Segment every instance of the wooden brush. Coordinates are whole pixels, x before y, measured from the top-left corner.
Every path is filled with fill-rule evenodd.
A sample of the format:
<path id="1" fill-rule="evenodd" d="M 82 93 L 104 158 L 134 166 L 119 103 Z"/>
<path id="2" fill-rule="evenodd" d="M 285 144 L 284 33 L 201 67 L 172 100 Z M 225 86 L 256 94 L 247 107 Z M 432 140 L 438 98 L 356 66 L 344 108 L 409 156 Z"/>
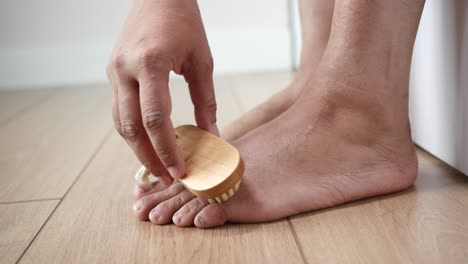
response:
<path id="1" fill-rule="evenodd" d="M 211 203 L 221 203 L 232 197 L 239 187 L 244 170 L 244 163 L 237 149 L 225 141 L 220 138 L 215 136 L 210 133 L 191 125 L 184 125 L 176 128 L 177 143 L 182 151 L 184 157 L 186 168 L 186 175 L 179 181 L 196 196 L 207 199 Z M 136 174 L 136 179 L 141 183 L 155 182 L 156 178 L 150 174 L 143 166 Z"/>

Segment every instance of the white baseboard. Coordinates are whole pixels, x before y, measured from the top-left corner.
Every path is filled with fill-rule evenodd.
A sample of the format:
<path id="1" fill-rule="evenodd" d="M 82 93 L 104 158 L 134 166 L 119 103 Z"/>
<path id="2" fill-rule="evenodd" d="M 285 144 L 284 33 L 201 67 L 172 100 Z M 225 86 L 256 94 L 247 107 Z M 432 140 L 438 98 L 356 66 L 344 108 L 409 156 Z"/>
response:
<path id="1" fill-rule="evenodd" d="M 54 47 L 41 47 L 22 49 L 0 49 L 0 89 L 12 89 L 57 86 L 102 82 L 106 81 L 105 67 L 114 41 L 89 42 L 70 45 L 58 45 Z M 215 63 L 215 73 L 239 73 L 290 69 L 291 65 L 290 42 L 290 36 L 288 30 L 268 31 L 239 30 L 226 32 L 207 32 Z"/>

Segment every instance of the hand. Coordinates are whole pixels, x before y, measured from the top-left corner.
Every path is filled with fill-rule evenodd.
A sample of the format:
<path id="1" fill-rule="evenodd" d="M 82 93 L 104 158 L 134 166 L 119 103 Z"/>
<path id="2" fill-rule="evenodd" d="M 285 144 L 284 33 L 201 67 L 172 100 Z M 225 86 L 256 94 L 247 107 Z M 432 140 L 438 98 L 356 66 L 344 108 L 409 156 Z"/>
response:
<path id="1" fill-rule="evenodd" d="M 194 107 L 196 123 L 199 127 L 219 136 L 216 124 L 216 103 L 212 78 L 213 62 L 196 0 L 135 0 L 112 55 L 106 71 L 113 90 L 113 118 L 116 129 L 127 142 L 143 165 L 154 175 L 159 177 L 167 186 L 173 182 L 172 178 L 177 179 L 185 175 L 185 164 L 180 150 L 176 144 L 176 137 L 170 115 L 172 107 L 168 84 L 170 71 L 183 75 L 187 82 Z"/>

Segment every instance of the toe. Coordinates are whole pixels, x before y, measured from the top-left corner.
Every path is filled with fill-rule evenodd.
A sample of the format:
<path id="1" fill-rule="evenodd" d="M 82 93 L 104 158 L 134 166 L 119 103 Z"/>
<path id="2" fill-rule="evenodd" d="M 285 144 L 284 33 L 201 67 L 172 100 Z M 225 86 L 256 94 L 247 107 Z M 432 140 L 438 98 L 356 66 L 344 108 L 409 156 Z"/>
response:
<path id="1" fill-rule="evenodd" d="M 192 226 L 194 223 L 195 216 L 206 206 L 208 205 L 208 202 L 204 199 L 198 197 L 193 199 L 187 203 L 175 213 L 172 219 L 174 223 L 178 226 Z"/>
<path id="2" fill-rule="evenodd" d="M 133 194 L 135 201 L 140 199 L 144 196 L 157 192 L 161 191 L 167 188 L 167 186 L 163 183 L 159 181 L 152 183 L 138 184 L 136 184 L 134 189 Z"/>
<path id="3" fill-rule="evenodd" d="M 222 207 L 222 205 L 218 204 L 210 204 L 201 210 L 196 216 L 194 222 L 195 226 L 201 228 L 209 228 L 223 225 L 229 218 L 228 214 L 226 212 Z"/>
<path id="4" fill-rule="evenodd" d="M 154 208 L 153 208 L 149 214 L 149 218 L 152 223 L 159 224 L 166 224 L 170 223 L 173 217 L 174 213 L 187 203 L 192 200 L 195 196 L 188 190 L 181 191 L 182 192 L 170 199 L 160 203 Z"/>
<path id="5" fill-rule="evenodd" d="M 184 187 L 181 183 L 176 183 L 161 191 L 156 191 L 147 195 L 145 195 L 135 202 L 133 208 L 136 215 L 139 219 L 144 220 L 149 220 L 149 212 L 155 207 L 159 204 L 174 197 L 186 189 Z"/>

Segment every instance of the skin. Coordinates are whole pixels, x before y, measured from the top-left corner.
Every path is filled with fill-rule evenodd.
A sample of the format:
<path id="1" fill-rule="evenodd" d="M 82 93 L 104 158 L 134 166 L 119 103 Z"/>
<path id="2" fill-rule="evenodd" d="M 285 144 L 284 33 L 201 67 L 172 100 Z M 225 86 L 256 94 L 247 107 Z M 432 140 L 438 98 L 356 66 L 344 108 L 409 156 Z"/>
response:
<path id="1" fill-rule="evenodd" d="M 171 101 L 168 85 L 170 71 L 185 76 L 194 106 L 195 118 L 198 126 L 214 134 L 219 135 L 216 123 L 216 103 L 212 78 L 213 62 L 196 0 L 134 0 L 129 14 L 113 52 L 107 68 L 107 74 L 112 87 L 113 101 L 113 118 L 116 130 L 127 142 L 143 165 L 154 175 L 168 185 L 185 174 L 185 166 L 181 152 L 176 144 L 173 126 L 170 118 L 171 108 Z"/>
<path id="2" fill-rule="evenodd" d="M 259 122 L 247 133 L 238 133 L 239 137 L 233 137 L 232 142 L 239 150 L 244 158 L 246 169 L 241 187 L 234 197 L 222 204 L 208 205 L 204 199 L 196 198 L 179 183 L 166 187 L 161 183 L 139 186 L 135 189 L 135 200 L 134 209 L 137 217 L 158 224 L 174 223 L 179 226 L 215 227 L 228 222 L 260 222 L 274 220 L 296 214 L 333 206 L 358 199 L 400 191 L 412 185 L 417 175 L 417 159 L 411 137 L 408 116 L 408 85 L 412 50 L 424 1 L 335 1 L 332 25 L 326 47 L 314 69 L 304 66 L 307 58 L 311 58 L 304 47 L 301 68 L 308 80 L 297 86 L 301 96 L 295 97 L 290 106 L 265 122 Z M 257 120 L 266 120 L 263 115 Z"/>
<path id="3" fill-rule="evenodd" d="M 327 45 L 331 26 L 334 4 L 334 0 L 303 0 L 299 1 L 302 36 L 302 47 L 299 68 L 293 80 L 287 88 L 274 95 L 269 99 L 255 108 L 246 113 L 223 129 L 221 134 L 223 138 L 229 141 L 237 139 L 246 134 L 250 131 L 264 124 L 269 122 L 291 107 L 301 93 L 304 86 L 310 79 L 311 75 L 316 69 L 321 59 Z"/>

